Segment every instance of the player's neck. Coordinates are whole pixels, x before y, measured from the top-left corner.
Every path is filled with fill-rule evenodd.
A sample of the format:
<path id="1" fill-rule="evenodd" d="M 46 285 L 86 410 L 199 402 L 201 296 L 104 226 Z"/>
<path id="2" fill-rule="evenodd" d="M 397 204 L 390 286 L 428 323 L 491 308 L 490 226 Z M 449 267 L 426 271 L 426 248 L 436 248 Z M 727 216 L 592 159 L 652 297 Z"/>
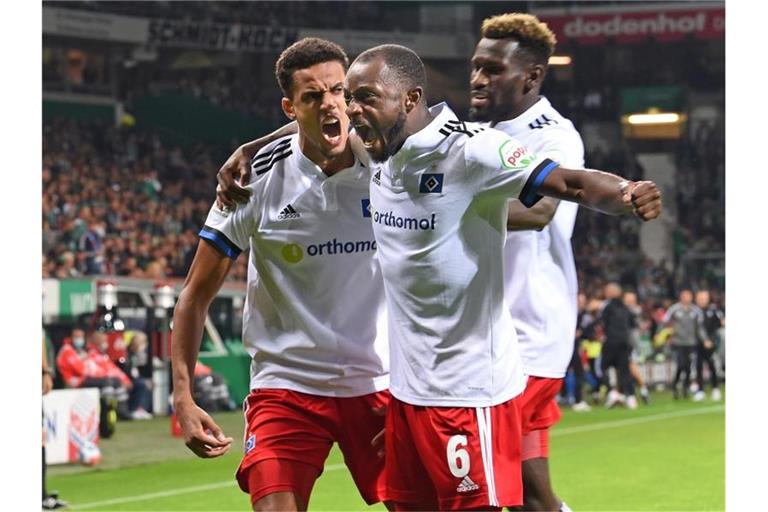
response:
<path id="1" fill-rule="evenodd" d="M 328 176 L 332 176 L 338 172 L 354 165 L 355 158 L 350 145 L 347 141 L 344 151 L 337 156 L 329 157 L 310 144 L 300 144 L 302 152 L 306 157 L 314 163 Z"/>
<path id="2" fill-rule="evenodd" d="M 433 121 L 434 117 L 430 112 L 428 108 L 418 108 L 409 115 L 406 121 L 404 132 L 404 140 L 410 136 L 420 131 L 429 125 Z"/>
<path id="3" fill-rule="evenodd" d="M 535 91 L 531 91 L 521 99 L 521 101 L 516 104 L 510 104 L 509 108 L 504 116 L 498 116 L 502 118 L 493 121 L 492 125 L 505 121 L 514 120 L 527 111 L 540 100 L 539 90 Z"/>

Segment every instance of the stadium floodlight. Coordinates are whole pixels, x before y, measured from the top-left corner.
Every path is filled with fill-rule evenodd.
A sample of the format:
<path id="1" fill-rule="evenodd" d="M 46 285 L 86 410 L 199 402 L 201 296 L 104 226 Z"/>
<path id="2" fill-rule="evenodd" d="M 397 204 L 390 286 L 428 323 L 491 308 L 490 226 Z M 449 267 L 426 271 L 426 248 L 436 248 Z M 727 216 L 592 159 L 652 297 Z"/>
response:
<path id="1" fill-rule="evenodd" d="M 660 112 L 656 113 L 634 114 L 627 116 L 627 122 L 632 125 L 666 124 L 675 124 L 679 123 L 683 120 L 681 115 L 677 113 L 663 113 Z"/>
<path id="2" fill-rule="evenodd" d="M 569 66 L 572 62 L 572 57 L 565 55 L 551 55 L 547 63 L 551 66 Z"/>

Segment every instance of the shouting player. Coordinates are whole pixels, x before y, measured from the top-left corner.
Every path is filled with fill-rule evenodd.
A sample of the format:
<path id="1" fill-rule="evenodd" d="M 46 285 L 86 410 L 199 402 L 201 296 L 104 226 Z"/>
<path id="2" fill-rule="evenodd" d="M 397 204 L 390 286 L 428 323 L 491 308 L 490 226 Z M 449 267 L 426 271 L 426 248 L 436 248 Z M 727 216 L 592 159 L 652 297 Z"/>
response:
<path id="1" fill-rule="evenodd" d="M 371 214 L 388 306 L 392 398 L 386 418 L 387 495 L 399 508 L 423 510 L 496 508 L 521 505 L 519 396 L 526 385 L 512 319 L 503 297 L 503 249 L 506 232 L 508 199 L 517 197 L 528 208 L 543 194 L 572 201 L 609 214 L 635 213 L 646 221 L 658 217 L 661 207 L 660 194 L 652 182 L 632 183 L 610 173 L 566 169 L 550 158 L 538 155 L 501 131 L 459 121 L 446 104 L 426 107 L 426 72 L 416 53 L 399 45 L 381 45 L 360 54 L 347 73 L 348 116 L 374 163 L 370 188 Z"/>
<path id="2" fill-rule="evenodd" d="M 224 455 L 231 443 L 211 417 L 193 402 L 191 384 L 207 309 L 239 253 L 250 248 L 243 340 L 252 357 L 250 391 L 246 404 L 245 454 L 236 475 L 241 488 L 250 495 L 254 510 L 306 510 L 311 491 L 334 441 L 338 443 L 363 499 L 370 504 L 384 500 L 383 461 L 370 441 L 383 430 L 384 419 L 381 412 L 389 400 L 386 348 L 376 321 L 383 313 L 383 284 L 368 209 L 370 171 L 354 156 L 348 138 L 349 121 L 345 111 L 343 82 L 348 61 L 344 51 L 333 43 L 312 37 L 297 42 L 282 53 L 276 65 L 277 80 L 283 92 L 282 107 L 286 115 L 297 122 L 299 132 L 268 145 L 253 158 L 249 202 L 232 210 L 213 206 L 200 234 L 201 240 L 175 310 L 173 352 L 174 404 L 188 447 L 201 458 Z"/>
<path id="3" fill-rule="evenodd" d="M 517 199 L 510 201 L 507 225 L 507 239 L 504 250 L 505 278 L 505 295 L 518 337 L 527 383 L 521 399 L 522 434 L 522 466 L 525 510 L 568 510 L 567 506 L 557 498 L 551 486 L 548 467 L 549 429 L 561 418 L 556 399 L 572 356 L 574 333 L 576 329 L 578 284 L 571 242 L 578 205 L 547 197 L 528 209 Z M 485 122 L 517 139 L 540 158 L 548 158 L 570 168 L 582 168 L 584 164 L 584 147 L 580 136 L 571 122 L 560 114 L 540 92 L 556 42 L 555 34 L 532 14 L 511 13 L 484 19 L 479 40 L 472 58 L 470 120 Z"/>

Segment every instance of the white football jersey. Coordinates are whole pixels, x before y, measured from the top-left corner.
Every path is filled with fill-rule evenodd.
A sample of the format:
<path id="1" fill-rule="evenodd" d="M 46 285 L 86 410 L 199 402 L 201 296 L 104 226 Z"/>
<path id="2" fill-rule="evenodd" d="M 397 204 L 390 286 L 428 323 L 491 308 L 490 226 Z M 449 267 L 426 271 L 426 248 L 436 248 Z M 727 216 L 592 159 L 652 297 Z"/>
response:
<path id="1" fill-rule="evenodd" d="M 279 140 L 263 148 L 253 159 L 250 201 L 231 212 L 212 207 L 200 235 L 233 259 L 250 245 L 250 256 L 243 324 L 243 342 L 251 356 L 251 388 L 282 388 L 323 396 L 350 397 L 379 391 L 388 388 L 388 359 L 386 333 L 384 314 L 384 291 L 370 219 L 369 198 L 370 170 L 357 158 L 354 165 L 329 177 L 300 151 L 297 134 Z"/>
<path id="2" fill-rule="evenodd" d="M 384 164 L 372 164 L 371 195 L 372 222 L 385 284 L 388 307 L 392 394 L 401 401 L 416 405 L 464 407 L 492 406 L 516 397 L 524 388 L 524 377 L 514 329 L 504 298 L 502 254 L 506 231 L 507 202 L 510 197 L 521 197 L 529 206 L 537 201 L 537 188 L 556 164 L 531 154 L 519 142 L 499 131 L 460 121 L 445 103 L 430 108 L 434 119 L 427 127 L 407 138 L 401 149 Z"/>
<path id="3" fill-rule="evenodd" d="M 540 231 L 530 230 L 508 232 L 504 252 L 505 274 L 505 295 L 517 333 L 526 374 L 542 377 L 563 378 L 572 357 L 578 311 L 577 306 L 578 283 L 571 242 L 578 206 L 575 202 L 561 201 L 551 222 Z M 565 168 L 580 169 L 584 168 L 584 147 L 580 136 L 571 122 L 556 111 L 545 97 L 541 97 L 534 105 L 514 119 L 498 123 L 493 127 L 514 137 L 539 157 L 556 161 Z"/>

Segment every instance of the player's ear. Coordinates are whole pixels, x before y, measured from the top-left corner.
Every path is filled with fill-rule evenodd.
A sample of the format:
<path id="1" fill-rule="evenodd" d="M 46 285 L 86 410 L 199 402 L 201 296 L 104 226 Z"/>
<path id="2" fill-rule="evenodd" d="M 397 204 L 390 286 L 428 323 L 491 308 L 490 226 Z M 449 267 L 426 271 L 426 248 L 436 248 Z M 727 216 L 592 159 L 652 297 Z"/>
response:
<path id="1" fill-rule="evenodd" d="M 530 67 L 526 77 L 525 84 L 525 93 L 538 86 L 540 86 L 544 78 L 546 70 L 545 66 L 539 64 L 535 64 Z"/>
<path id="2" fill-rule="evenodd" d="M 287 98 L 283 97 L 281 101 L 281 106 L 283 111 L 288 118 L 292 120 L 296 119 L 295 111 L 291 100 Z"/>
<path id="3" fill-rule="evenodd" d="M 419 103 L 422 99 L 423 95 L 423 90 L 420 86 L 410 90 L 406 94 L 405 103 L 406 113 L 410 113 Z"/>

